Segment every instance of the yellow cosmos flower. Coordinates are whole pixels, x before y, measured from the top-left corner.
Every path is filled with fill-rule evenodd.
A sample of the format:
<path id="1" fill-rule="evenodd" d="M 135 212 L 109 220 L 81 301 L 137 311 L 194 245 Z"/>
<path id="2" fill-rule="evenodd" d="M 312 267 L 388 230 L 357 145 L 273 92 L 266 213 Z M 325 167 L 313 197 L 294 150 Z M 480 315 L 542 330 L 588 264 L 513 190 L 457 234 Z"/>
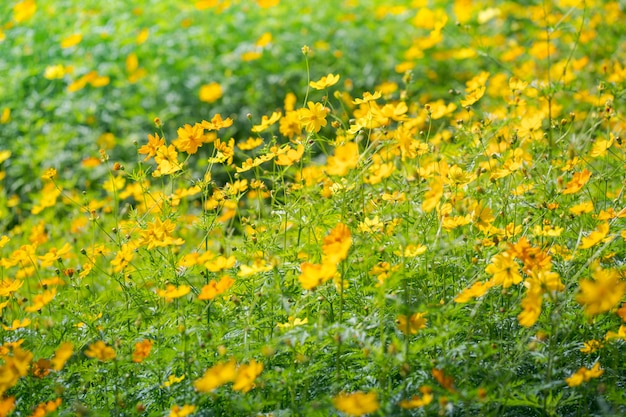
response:
<path id="1" fill-rule="evenodd" d="M 199 92 L 199 100 L 208 103 L 212 103 L 216 101 L 223 96 L 223 92 L 222 88 L 220 84 L 216 82 L 211 83 L 202 85 Z"/>
<path id="2" fill-rule="evenodd" d="M 582 367 L 578 370 L 571 376 L 565 379 L 566 382 L 569 387 L 574 387 L 580 385 L 584 382 L 588 381 L 591 379 L 600 377 L 604 372 L 604 370 L 600 369 L 600 363 L 596 362 L 593 367 L 589 369 L 585 367 Z"/>
<path id="3" fill-rule="evenodd" d="M 573 194 L 581 190 L 583 186 L 587 183 L 590 178 L 592 174 L 589 170 L 585 169 L 583 171 L 574 173 L 572 178 L 566 185 L 566 187 L 562 194 Z"/>
<path id="4" fill-rule="evenodd" d="M 321 79 L 317 81 L 311 81 L 309 84 L 310 87 L 318 90 L 322 90 L 334 85 L 339 81 L 341 75 L 336 75 L 329 73 L 328 75 L 321 77 Z"/>
<path id="5" fill-rule="evenodd" d="M 597 268 L 592 274 L 593 280 L 587 279 L 581 280 L 579 293 L 576 298 L 577 302 L 583 305 L 586 314 L 593 316 L 609 311 L 619 303 L 626 292 L 626 282 L 620 280 L 620 274 L 617 270 Z"/>
<path id="6" fill-rule="evenodd" d="M 333 398 L 333 403 L 338 410 L 350 416 L 356 417 L 375 412 L 379 409 L 379 405 L 376 392 L 365 393 L 359 391 L 352 393 L 341 393 Z"/>
<path id="7" fill-rule="evenodd" d="M 172 301 L 174 299 L 179 298 L 184 296 L 190 292 L 190 287 L 187 285 L 182 285 L 178 287 L 168 283 L 165 290 L 159 289 L 158 288 L 157 293 L 160 297 L 165 298 L 165 301 L 168 302 Z"/>
<path id="8" fill-rule="evenodd" d="M 113 359 L 116 357 L 116 353 L 114 349 L 106 344 L 100 340 L 90 345 L 86 351 L 84 352 L 86 356 L 91 358 L 95 358 L 101 361 L 108 361 Z"/>
<path id="9" fill-rule="evenodd" d="M 80 33 L 76 33 L 64 38 L 61 42 L 61 48 L 66 49 L 74 46 L 78 44 L 82 41 L 82 34 Z"/>
<path id="10" fill-rule="evenodd" d="M 505 288 L 507 288 L 514 284 L 518 284 L 522 281 L 522 277 L 519 271 L 519 266 L 508 252 L 503 252 L 492 257 L 491 262 L 485 269 L 486 272 L 493 275 L 493 283 L 496 285 L 501 285 Z"/>
<path id="11" fill-rule="evenodd" d="M 232 359 L 224 363 L 219 363 L 206 370 L 203 376 L 193 382 L 195 389 L 200 392 L 207 393 L 212 391 L 227 383 L 234 381 L 236 376 L 236 364 L 234 359 Z"/>
<path id="12" fill-rule="evenodd" d="M 425 317 L 427 313 L 418 312 L 413 314 L 410 316 L 402 315 L 398 316 L 396 322 L 398 327 L 400 331 L 406 335 L 412 335 L 417 334 L 419 330 L 426 328 L 427 320 Z"/>
<path id="13" fill-rule="evenodd" d="M 254 383 L 255 379 L 260 375 L 263 369 L 263 364 L 255 361 L 257 360 L 252 359 L 249 364 L 243 364 L 238 367 L 237 371 L 232 388 L 236 391 L 247 392 L 254 388 L 255 384 Z"/>
<path id="14" fill-rule="evenodd" d="M 136 343 L 134 349 L 132 356 L 132 361 L 136 363 L 140 363 L 146 358 L 147 358 L 150 352 L 153 345 L 153 341 L 149 339 L 145 339 Z"/>
<path id="15" fill-rule="evenodd" d="M 51 367 L 53 370 L 60 371 L 63 367 L 67 361 L 73 354 L 73 346 L 70 342 L 65 342 L 60 345 L 55 352 L 54 356 L 51 360 Z"/>
<path id="16" fill-rule="evenodd" d="M 195 412 L 197 406 L 193 405 L 184 405 L 181 407 L 177 405 L 174 405 L 170 411 L 169 417 L 185 417 Z"/>
<path id="17" fill-rule="evenodd" d="M 203 286 L 202 290 L 198 297 L 199 300 L 212 300 L 217 296 L 227 291 L 233 285 L 235 281 L 231 277 L 227 276 L 223 276 L 219 281 L 211 280 L 207 285 Z"/>

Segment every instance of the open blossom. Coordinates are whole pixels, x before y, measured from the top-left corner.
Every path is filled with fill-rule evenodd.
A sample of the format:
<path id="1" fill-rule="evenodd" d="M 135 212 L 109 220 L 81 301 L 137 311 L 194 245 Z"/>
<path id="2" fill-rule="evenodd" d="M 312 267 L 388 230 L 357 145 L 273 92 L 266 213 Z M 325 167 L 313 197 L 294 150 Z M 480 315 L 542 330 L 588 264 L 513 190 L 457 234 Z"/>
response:
<path id="1" fill-rule="evenodd" d="M 307 108 L 301 110 L 300 117 L 300 122 L 308 132 L 312 133 L 316 133 L 320 131 L 322 127 L 326 126 L 327 122 L 326 118 L 329 111 L 320 103 L 316 103 L 309 101 L 307 104 Z"/>
<path id="2" fill-rule="evenodd" d="M 108 361 L 113 359 L 116 357 L 116 353 L 114 349 L 106 344 L 100 340 L 90 345 L 86 351 L 84 352 L 86 356 L 97 359 L 101 361 Z"/>
<path id="3" fill-rule="evenodd" d="M 505 288 L 507 288 L 514 284 L 518 284 L 522 281 L 522 277 L 519 271 L 519 266 L 508 252 L 503 252 L 492 257 L 491 263 L 485 268 L 485 271 L 493 275 L 493 281 L 495 285 L 501 285 Z"/>
<path id="4" fill-rule="evenodd" d="M 375 412 L 379 409 L 379 405 L 376 392 L 372 392 L 366 393 L 358 391 L 360 392 L 348 393 L 341 393 L 333 398 L 333 402 L 336 408 L 347 415 L 356 417 Z"/>
<path id="5" fill-rule="evenodd" d="M 626 292 L 626 282 L 620 280 L 620 273 L 614 269 L 606 269 L 598 268 L 592 272 L 593 280 L 587 279 L 580 280 L 580 291 L 576 298 L 577 302 L 583 305 L 586 314 L 593 316 L 609 311 L 616 307 Z"/>
<path id="6" fill-rule="evenodd" d="M 330 72 L 327 76 L 323 76 L 320 80 L 316 81 L 311 81 L 309 84 L 310 87 L 315 89 L 318 90 L 322 90 L 336 84 L 339 81 L 340 77 L 339 75 L 335 75 L 331 73 Z"/>

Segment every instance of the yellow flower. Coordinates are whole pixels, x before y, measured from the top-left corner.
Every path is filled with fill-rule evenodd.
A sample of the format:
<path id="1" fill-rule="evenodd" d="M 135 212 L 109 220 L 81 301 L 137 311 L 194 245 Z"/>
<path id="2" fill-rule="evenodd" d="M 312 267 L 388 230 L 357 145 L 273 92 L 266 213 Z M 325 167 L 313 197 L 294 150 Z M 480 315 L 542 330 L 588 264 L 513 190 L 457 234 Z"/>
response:
<path id="1" fill-rule="evenodd" d="M 324 239 L 322 248 L 324 256 L 323 257 L 323 263 L 327 263 L 327 262 L 336 264 L 345 259 L 352 244 L 351 234 L 349 229 L 344 223 L 338 223 Z"/>
<path id="2" fill-rule="evenodd" d="M 413 397 L 409 400 L 403 400 L 399 402 L 399 406 L 404 409 L 410 409 L 422 407 L 431 403 L 433 398 L 432 390 L 429 386 L 425 386 L 418 389 L 422 393 L 422 397 L 416 396 Z"/>
<path id="3" fill-rule="evenodd" d="M 359 159 L 359 152 L 358 145 L 352 141 L 337 147 L 336 146 L 334 155 L 328 157 L 325 170 L 328 175 L 344 176 L 348 174 L 350 170 L 357 166 Z"/>
<path id="4" fill-rule="evenodd" d="M 82 41 L 82 34 L 78 33 L 76 33 L 64 38 L 61 42 L 61 48 L 64 49 L 69 48 L 78 44 Z"/>
<path id="5" fill-rule="evenodd" d="M 501 285 L 505 288 L 507 288 L 514 284 L 519 284 L 522 280 L 519 270 L 519 265 L 515 262 L 513 257 L 507 252 L 503 252 L 492 257 L 491 262 L 485 269 L 486 272 L 493 275 L 493 283 L 496 285 Z"/>
<path id="6" fill-rule="evenodd" d="M 606 312 L 615 307 L 620 301 L 626 292 L 626 282 L 621 281 L 618 270 L 597 268 L 592 274 L 593 280 L 585 279 L 580 281 L 580 288 L 579 293 L 576 298 L 576 301 L 584 306 L 585 313 L 592 316 Z"/>
<path id="7" fill-rule="evenodd" d="M 363 94 L 363 98 L 358 98 L 352 101 L 352 105 L 353 104 L 357 105 L 367 103 L 379 99 L 382 95 L 380 91 L 376 91 L 374 92 L 376 93 L 372 94 L 370 92 L 366 92 Z"/>
<path id="8" fill-rule="evenodd" d="M 66 71 L 65 67 L 61 64 L 56 64 L 58 65 L 51 65 L 46 67 L 44 71 L 44 78 L 48 79 L 49 80 L 59 79 L 63 78 L 66 73 Z"/>
<path id="9" fill-rule="evenodd" d="M 375 412 L 379 409 L 379 404 L 377 398 L 377 394 L 374 392 L 366 393 L 358 391 L 353 393 L 341 393 L 333 398 L 333 403 L 338 410 L 350 416 L 356 417 Z"/>
<path id="10" fill-rule="evenodd" d="M 14 409 L 15 405 L 15 397 L 8 397 L 0 399 L 0 417 L 5 417 Z"/>
<path id="11" fill-rule="evenodd" d="M 223 94 L 221 85 L 217 82 L 213 82 L 208 84 L 202 85 L 199 92 L 199 100 L 208 103 L 212 103 L 216 101 L 221 98 Z"/>
<path id="12" fill-rule="evenodd" d="M 156 163 L 158 164 L 157 170 L 156 170 L 151 174 L 155 177 L 159 177 L 163 175 L 169 175 L 181 170 L 182 166 L 178 161 L 178 154 L 173 144 L 168 146 L 164 145 L 160 146 L 156 149 L 156 153 L 154 158 Z"/>
<path id="13" fill-rule="evenodd" d="M 145 339 L 140 342 L 136 342 L 132 357 L 132 361 L 136 363 L 140 363 L 148 356 L 153 345 L 153 341 L 149 339 Z"/>
<path id="14" fill-rule="evenodd" d="M 579 350 L 583 353 L 587 353 L 588 354 L 593 353 L 600 349 L 604 346 L 602 342 L 601 342 L 597 340 L 593 339 L 586 342 L 584 342 L 584 347 Z"/>
<path id="15" fill-rule="evenodd" d="M 574 387 L 580 385 L 584 382 L 586 382 L 593 378 L 597 378 L 601 376 L 604 372 L 604 370 L 600 369 L 600 363 L 596 362 L 592 368 L 590 369 L 583 367 L 576 371 L 576 373 L 569 377 L 565 379 L 566 382 L 569 387 Z"/>
<path id="16" fill-rule="evenodd" d="M 33 297 L 33 305 L 23 308 L 27 312 L 33 312 L 42 310 L 48 303 L 50 303 L 55 296 L 57 291 L 56 288 L 52 288 L 52 289 L 45 291 L 41 294 L 38 294 Z"/>
<path id="17" fill-rule="evenodd" d="M 484 95 L 486 88 L 485 86 L 482 86 L 467 93 L 465 99 L 462 99 L 460 102 L 463 107 L 467 107 L 472 105 L 478 101 Z"/>
<path id="18" fill-rule="evenodd" d="M 592 247 L 604 240 L 607 235 L 609 231 L 609 223 L 607 222 L 599 224 L 597 230 L 592 231 L 588 236 L 582 237 L 581 242 L 580 249 L 587 249 Z"/>
<path id="19" fill-rule="evenodd" d="M 236 263 L 236 258 L 232 255 L 228 257 L 222 256 L 220 256 L 205 263 L 204 265 L 209 271 L 214 272 L 219 272 L 226 269 L 232 268 Z"/>
<path id="20" fill-rule="evenodd" d="M 200 392 L 207 393 L 212 391 L 227 383 L 234 381 L 236 376 L 236 364 L 233 358 L 227 362 L 223 363 L 219 363 L 206 370 L 203 376 L 193 382 L 195 389 Z"/>
<path id="21" fill-rule="evenodd" d="M 485 282 L 475 282 L 471 287 L 467 288 L 457 296 L 454 300 L 457 303 L 464 303 L 476 298 L 483 296 L 489 289 L 493 287 L 493 280 Z"/>
<path id="22" fill-rule="evenodd" d="M 177 130 L 178 137 L 172 142 L 179 151 L 188 153 L 189 154 L 195 154 L 202 144 L 210 141 L 204 133 L 204 128 L 201 123 L 197 123 L 193 126 L 186 124 Z"/>
<path id="23" fill-rule="evenodd" d="M 201 292 L 198 296 L 198 300 L 213 300 L 216 296 L 221 294 L 228 290 L 235 282 L 231 277 L 227 276 L 223 276 L 219 281 L 211 280 L 207 285 L 203 286 Z"/>
<path id="24" fill-rule="evenodd" d="M 37 6 L 35 0 L 24 0 L 17 3 L 13 6 L 13 18 L 16 23 L 20 23 L 24 22 L 28 20 L 33 16 L 37 9 Z"/>
<path id="25" fill-rule="evenodd" d="M 330 279 L 333 278 L 336 272 L 336 267 L 333 263 L 314 264 L 307 262 L 301 263 L 301 274 L 297 277 L 303 288 L 307 290 L 311 290 L 324 283 Z"/>
<path id="26" fill-rule="evenodd" d="M 592 175 L 590 171 L 585 169 L 581 172 L 575 172 L 571 180 L 566 184 L 566 187 L 562 194 L 573 194 L 579 191 L 588 181 Z"/>
<path id="27" fill-rule="evenodd" d="M 418 312 L 413 314 L 409 317 L 402 315 L 398 316 L 396 323 L 400 331 L 406 335 L 417 334 L 419 330 L 426 328 L 427 319 L 424 317 L 427 313 Z"/>
<path id="28" fill-rule="evenodd" d="M 187 285 L 182 285 L 178 287 L 168 283 L 165 290 L 159 289 L 157 290 L 157 294 L 163 298 L 165 298 L 165 301 L 168 302 L 172 301 L 174 299 L 179 298 L 184 296 L 190 292 L 190 287 Z"/>
<path id="29" fill-rule="evenodd" d="M 108 361 L 114 359 L 116 356 L 116 352 L 112 347 L 108 346 L 102 341 L 97 341 L 89 346 L 87 350 L 84 352 L 86 356 L 97 359 L 101 361 Z"/>
<path id="30" fill-rule="evenodd" d="M 42 179 L 46 180 L 50 180 L 57 176 L 57 170 L 53 168 L 48 168 L 41 177 Z"/>
<path id="31" fill-rule="evenodd" d="M 297 148 L 295 150 L 287 145 L 286 148 L 286 152 L 278 153 L 275 161 L 276 165 L 283 166 L 290 166 L 299 161 L 302 157 L 304 153 L 304 147 L 302 144 L 298 144 Z"/>
<path id="32" fill-rule="evenodd" d="M 169 387 L 182 381 L 185 379 L 185 375 L 182 375 L 179 377 L 175 375 L 169 375 L 167 381 L 166 381 L 160 386 L 163 387 Z"/>
<path id="33" fill-rule="evenodd" d="M 60 371 L 63 367 L 67 361 L 73 354 L 73 347 L 71 343 L 65 342 L 60 345 L 55 352 L 54 356 L 51 360 L 51 367 L 53 370 Z"/>
<path id="34" fill-rule="evenodd" d="M 197 406 L 193 405 L 183 405 L 183 407 L 177 406 L 179 405 L 174 405 L 170 411 L 169 417 L 185 417 L 195 412 Z"/>
<path id="35" fill-rule="evenodd" d="M 340 77 L 340 75 L 335 75 L 331 73 L 330 72 L 327 76 L 323 76 L 320 80 L 316 81 L 311 81 L 309 84 L 310 87 L 315 89 L 318 90 L 322 90 L 329 87 L 334 85 L 339 81 Z"/>
<path id="36" fill-rule="evenodd" d="M 322 127 L 326 126 L 327 122 L 326 117 L 329 112 L 321 103 L 315 103 L 310 100 L 307 104 L 308 109 L 306 108 L 301 110 L 300 115 L 300 122 L 308 133 L 316 133 L 320 131 Z"/>
<path id="37" fill-rule="evenodd" d="M 140 245 L 146 245 L 148 249 L 152 249 L 156 247 L 164 247 L 172 245 L 183 245 L 184 240 L 177 238 L 173 238 L 172 234 L 176 226 L 169 218 L 162 222 L 158 217 L 154 222 L 148 222 L 146 229 L 141 231 L 141 236 Z"/>
<path id="38" fill-rule="evenodd" d="M 233 390 L 240 391 L 245 393 L 251 390 L 255 386 L 254 382 L 263 369 L 263 363 L 257 363 L 256 360 L 252 359 L 249 364 L 244 364 L 239 366 L 235 377 L 233 386 Z"/>

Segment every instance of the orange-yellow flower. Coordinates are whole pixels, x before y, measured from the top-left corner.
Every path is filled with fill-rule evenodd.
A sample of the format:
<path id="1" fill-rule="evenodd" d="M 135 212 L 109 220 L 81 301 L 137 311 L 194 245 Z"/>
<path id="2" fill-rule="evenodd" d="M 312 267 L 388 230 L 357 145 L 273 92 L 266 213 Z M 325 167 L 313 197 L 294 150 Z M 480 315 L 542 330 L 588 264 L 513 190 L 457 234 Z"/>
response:
<path id="1" fill-rule="evenodd" d="M 326 117 L 329 111 L 320 103 L 315 103 L 310 100 L 307 104 L 308 109 L 306 108 L 301 110 L 300 115 L 300 121 L 308 133 L 316 133 L 320 131 L 322 127 L 326 126 L 327 122 Z"/>
<path id="2" fill-rule="evenodd" d="M 219 281 L 211 280 L 207 285 L 203 286 L 202 290 L 198 297 L 199 300 L 213 300 L 216 296 L 221 294 L 228 290 L 235 282 L 231 277 L 227 276 L 223 276 Z"/>
<path id="3" fill-rule="evenodd" d="M 340 80 L 340 75 L 336 75 L 329 73 L 328 75 L 321 77 L 321 79 L 317 81 L 311 81 L 309 84 L 310 87 L 318 90 L 322 90 L 336 84 Z"/>
<path id="4" fill-rule="evenodd" d="M 579 191 L 588 181 L 592 175 L 590 171 L 585 168 L 582 172 L 578 172 L 574 173 L 573 177 L 566 185 L 566 187 L 562 194 L 573 194 Z"/>
<path id="5" fill-rule="evenodd" d="M 145 339 L 136 343 L 132 356 L 132 361 L 136 363 L 140 363 L 146 358 L 147 358 L 150 352 L 153 345 L 153 341 L 149 339 Z"/>
<path id="6" fill-rule="evenodd" d="M 101 361 L 108 361 L 113 359 L 117 356 L 115 350 L 111 347 L 106 345 L 103 341 L 99 340 L 89 346 L 87 350 L 84 352 L 86 356 L 97 359 Z"/>
<path id="7" fill-rule="evenodd" d="M 323 263 L 332 263 L 336 264 L 346 258 L 352 243 L 351 233 L 348 227 L 342 223 L 338 223 L 324 239 L 322 248 L 324 256 L 323 259 Z"/>
<path id="8" fill-rule="evenodd" d="M 181 407 L 177 405 L 174 405 L 170 411 L 170 413 L 167 417 L 185 417 L 195 412 L 197 406 L 193 405 L 184 405 Z"/>
<path id="9" fill-rule="evenodd" d="M 433 398 L 432 391 L 431 387 L 426 386 L 422 386 L 419 390 L 422 394 L 421 398 L 418 396 L 414 396 L 409 400 L 403 400 L 399 402 L 399 406 L 404 409 L 411 409 L 416 408 L 423 407 L 431 403 Z"/>
<path id="10" fill-rule="evenodd" d="M 246 392 L 250 391 L 255 386 L 254 382 L 256 378 L 260 375 L 263 369 L 263 364 L 252 359 L 249 364 L 243 364 L 238 367 L 237 371 L 232 388 L 237 391 Z"/>
<path id="11" fill-rule="evenodd" d="M 573 375 L 565 379 L 568 386 L 573 387 L 580 385 L 584 382 L 586 382 L 593 378 L 597 378 L 601 376 L 604 372 L 604 370 L 600 369 L 600 363 L 596 362 L 593 367 L 589 369 L 585 367 L 582 367 L 576 371 Z"/>
<path id="12" fill-rule="evenodd" d="M 366 393 L 358 391 L 353 393 L 341 393 L 333 398 L 333 403 L 338 410 L 350 416 L 356 417 L 375 412 L 379 409 L 379 405 L 376 392 L 372 392 Z"/>
<path id="13" fill-rule="evenodd" d="M 507 288 L 514 284 L 519 284 L 522 280 L 519 270 L 519 266 L 508 252 L 503 252 L 492 257 L 491 262 L 485 269 L 486 272 L 493 275 L 493 283 L 496 285 L 501 285 L 505 288 Z"/>
<path id="14" fill-rule="evenodd" d="M 607 235 L 609 231 L 609 223 L 607 222 L 599 224 L 597 230 L 592 231 L 589 235 L 582 238 L 580 248 L 583 249 L 587 249 L 592 247 L 603 241 Z"/>
<path id="15" fill-rule="evenodd" d="M 324 283 L 330 279 L 333 278 L 336 272 L 336 267 L 333 263 L 314 264 L 305 262 L 301 264 L 301 273 L 298 277 L 301 284 L 304 289 L 311 290 Z"/>
<path id="16" fill-rule="evenodd" d="M 165 290 L 159 289 L 157 290 L 157 294 L 163 298 L 165 298 L 165 301 L 168 302 L 172 301 L 174 299 L 179 298 L 184 296 L 190 292 L 190 287 L 187 285 L 182 285 L 178 287 L 172 284 L 168 284 Z"/>
<path id="17" fill-rule="evenodd" d="M 232 359 L 224 363 L 219 363 L 206 370 L 203 376 L 193 382 L 195 389 L 200 392 L 207 393 L 212 391 L 227 383 L 234 381 L 236 376 L 236 364 L 234 359 Z"/>
<path id="18" fill-rule="evenodd" d="M 192 126 L 186 123 L 183 127 L 177 129 L 178 137 L 172 142 L 179 151 L 188 153 L 189 154 L 195 154 L 201 145 L 209 140 L 204 132 L 204 128 L 200 123 L 196 123 Z"/>
<path id="19" fill-rule="evenodd" d="M 606 312 L 617 306 L 626 292 L 626 282 L 620 280 L 620 274 L 617 270 L 597 268 L 592 273 L 593 280 L 585 279 L 580 281 L 580 291 L 576 298 L 577 301 L 584 306 L 585 313 L 592 316 Z"/>
<path id="20" fill-rule="evenodd" d="M 418 312 L 413 314 L 410 316 L 402 315 L 398 316 L 396 323 L 400 331 L 406 335 L 412 335 L 417 334 L 419 330 L 426 328 L 427 319 L 425 317 L 427 313 Z"/>
<path id="21" fill-rule="evenodd" d="M 73 353 L 73 347 L 71 343 L 65 342 L 60 345 L 55 352 L 54 356 L 51 360 L 52 370 L 60 371 Z"/>

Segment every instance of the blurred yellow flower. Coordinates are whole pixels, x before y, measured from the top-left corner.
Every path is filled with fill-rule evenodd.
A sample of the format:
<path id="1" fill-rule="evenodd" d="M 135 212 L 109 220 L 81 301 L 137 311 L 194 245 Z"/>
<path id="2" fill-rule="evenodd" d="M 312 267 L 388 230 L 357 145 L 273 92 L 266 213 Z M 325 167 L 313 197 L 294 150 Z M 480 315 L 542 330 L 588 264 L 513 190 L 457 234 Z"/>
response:
<path id="1" fill-rule="evenodd" d="M 592 279 L 584 279 L 579 282 L 580 289 L 575 301 L 583 305 L 586 314 L 592 316 L 597 315 L 610 310 L 618 304 L 626 292 L 626 282 L 621 280 L 619 271 L 612 269 L 606 269 L 596 266 L 596 268 L 592 273 Z"/>
<path id="2" fill-rule="evenodd" d="M 59 346 L 55 352 L 54 356 L 51 360 L 52 369 L 57 371 L 61 370 L 67 361 L 73 354 L 73 345 L 68 342 L 64 342 Z"/>
<path id="3" fill-rule="evenodd" d="M 228 290 L 233 285 L 235 281 L 231 277 L 227 276 L 222 276 L 219 281 L 211 280 L 207 285 L 203 286 L 201 292 L 198 296 L 198 300 L 213 300 L 216 296 L 221 294 Z"/>
<path id="4" fill-rule="evenodd" d="M 153 345 L 153 341 L 149 339 L 145 339 L 136 343 L 132 356 L 132 361 L 136 363 L 142 362 L 149 354 Z"/>
<path id="5" fill-rule="evenodd" d="M 577 192 L 587 183 L 590 178 L 592 174 L 589 170 L 585 169 L 583 171 L 574 173 L 572 178 L 566 185 L 565 191 L 564 189 L 562 194 L 573 194 Z"/>
<path id="6" fill-rule="evenodd" d="M 80 43 L 81 42 L 83 37 L 81 33 L 76 33 L 64 38 L 61 42 L 61 48 L 65 49 L 68 48 L 72 47 Z"/>
<path id="7" fill-rule="evenodd" d="M 412 316 L 400 315 L 398 316 L 396 322 L 399 330 L 406 335 L 412 335 L 417 334 L 419 330 L 426 328 L 427 319 L 425 317 L 426 313 L 419 312 L 411 315 Z"/>
<path id="8" fill-rule="evenodd" d="M 191 288 L 187 285 L 181 285 L 177 287 L 171 284 L 168 284 L 165 290 L 161 289 L 157 289 L 157 295 L 165 299 L 166 302 L 169 302 L 173 300 L 184 296 L 189 293 Z"/>
<path id="9" fill-rule="evenodd" d="M 200 392 L 207 393 L 212 391 L 227 383 L 234 381 L 236 376 L 236 364 L 234 359 L 230 359 L 228 362 L 222 363 L 218 363 L 212 367 L 206 370 L 203 376 L 193 382 L 195 389 Z"/>
<path id="10" fill-rule="evenodd" d="M 263 364 L 252 359 L 249 364 L 243 364 L 238 367 L 232 388 L 236 391 L 240 391 L 245 393 L 251 390 L 255 386 L 254 382 L 256 378 L 260 375 L 263 369 Z"/>
<path id="11" fill-rule="evenodd" d="M 309 84 L 310 87 L 318 90 L 322 90 L 334 85 L 339 81 L 341 75 L 336 75 L 329 73 L 328 75 L 324 76 L 318 81 L 311 81 Z"/>
<path id="12" fill-rule="evenodd" d="M 116 356 L 116 352 L 112 347 L 108 346 L 101 340 L 89 345 L 88 349 L 83 353 L 87 356 L 91 358 L 95 358 L 101 361 L 108 361 L 114 359 Z"/>
<path id="13" fill-rule="evenodd" d="M 181 407 L 177 405 L 174 405 L 170 411 L 169 417 L 185 417 L 195 412 L 197 406 L 193 405 L 184 405 Z"/>
<path id="14" fill-rule="evenodd" d="M 0 116 L 0 124 L 5 124 L 9 122 L 11 118 L 11 109 L 7 107 L 4 107 Z M 7 151 L 1 151 L 4 152 L 9 152 Z"/>
<path id="15" fill-rule="evenodd" d="M 365 393 L 359 391 L 352 393 L 341 393 L 333 398 L 333 402 L 336 408 L 347 415 L 350 416 L 356 417 L 375 412 L 379 409 L 379 405 L 376 392 Z"/>
<path id="16" fill-rule="evenodd" d="M 13 6 L 13 18 L 16 23 L 22 23 L 28 20 L 36 13 L 37 7 L 35 0 L 24 0 L 17 3 Z"/>
<path id="17" fill-rule="evenodd" d="M 220 84 L 216 82 L 213 82 L 208 84 L 202 85 L 199 92 L 199 100 L 208 103 L 212 103 L 216 101 L 222 97 L 223 93 L 222 88 Z"/>
<path id="18" fill-rule="evenodd" d="M 576 371 L 573 375 L 565 379 L 566 382 L 569 387 L 574 387 L 580 385 L 584 382 L 586 382 L 591 379 L 600 377 L 604 372 L 604 370 L 600 369 L 600 363 L 597 361 L 591 369 L 585 368 L 587 367 L 582 367 Z"/>

